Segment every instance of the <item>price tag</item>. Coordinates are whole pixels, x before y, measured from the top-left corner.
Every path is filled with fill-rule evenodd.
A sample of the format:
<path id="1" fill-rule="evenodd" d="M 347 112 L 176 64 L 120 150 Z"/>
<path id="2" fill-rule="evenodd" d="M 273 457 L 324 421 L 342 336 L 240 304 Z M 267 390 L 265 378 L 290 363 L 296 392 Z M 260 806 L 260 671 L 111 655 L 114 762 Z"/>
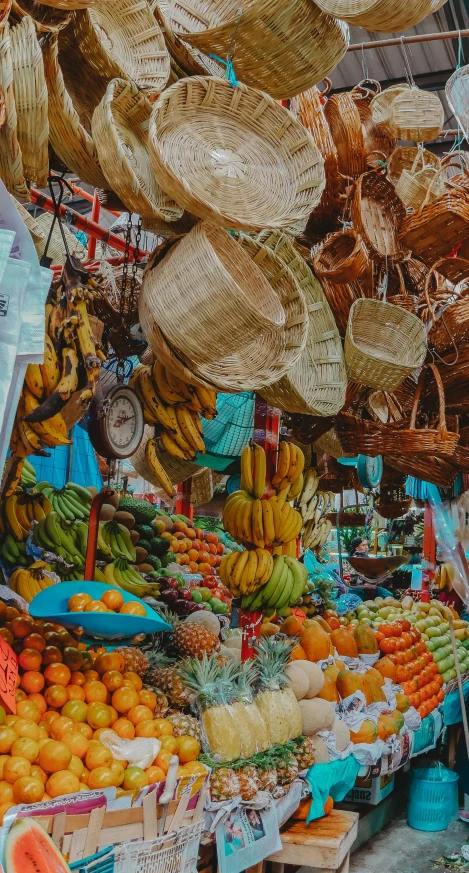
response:
<path id="1" fill-rule="evenodd" d="M 15 698 L 16 692 L 16 685 L 18 673 L 18 664 L 16 655 L 10 646 L 6 642 L 0 635 L 0 702 L 9 713 L 16 714 L 16 702 Z"/>

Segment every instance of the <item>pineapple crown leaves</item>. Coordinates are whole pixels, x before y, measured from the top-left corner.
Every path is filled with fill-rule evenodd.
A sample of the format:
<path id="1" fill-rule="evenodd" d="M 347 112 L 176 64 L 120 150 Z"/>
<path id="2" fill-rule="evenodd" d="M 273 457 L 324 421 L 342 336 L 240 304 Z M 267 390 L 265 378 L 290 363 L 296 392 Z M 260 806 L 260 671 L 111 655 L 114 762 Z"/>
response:
<path id="1" fill-rule="evenodd" d="M 186 688 L 195 693 L 202 711 L 210 707 L 224 704 L 224 691 L 220 679 L 221 669 L 217 661 L 216 655 L 208 655 L 204 653 L 201 659 L 195 658 L 187 658 L 178 669 L 179 675 Z"/>
<path id="2" fill-rule="evenodd" d="M 233 661 L 228 660 L 220 668 L 220 681 L 225 701 L 229 703 L 240 699 L 240 694 L 238 680 L 240 673 L 240 665 Z"/>
<path id="3" fill-rule="evenodd" d="M 251 659 L 246 660 L 246 661 L 236 665 L 238 670 L 237 683 L 240 695 L 250 702 L 252 701 L 253 687 L 259 676 L 259 670 L 255 661 Z"/>
<path id="4" fill-rule="evenodd" d="M 259 686 L 261 690 L 277 690 L 288 685 L 290 681 L 285 672 L 285 669 L 290 659 L 291 653 L 295 645 L 295 639 L 276 639 L 273 637 L 263 637 L 256 644 L 257 653 L 256 662 L 259 672 Z"/>
<path id="5" fill-rule="evenodd" d="M 272 747 L 264 752 L 258 753 L 247 759 L 239 759 L 228 763 L 220 763 L 216 761 L 209 755 L 205 753 L 200 754 L 198 760 L 200 760 L 214 771 L 219 769 L 228 767 L 236 771 L 249 765 L 256 767 L 259 770 L 265 770 L 276 769 L 281 766 L 289 766 L 292 762 L 292 756 L 295 757 L 299 750 L 300 741 L 304 741 L 304 737 L 298 737 L 294 741 L 290 741 L 283 745 L 277 745 Z"/>

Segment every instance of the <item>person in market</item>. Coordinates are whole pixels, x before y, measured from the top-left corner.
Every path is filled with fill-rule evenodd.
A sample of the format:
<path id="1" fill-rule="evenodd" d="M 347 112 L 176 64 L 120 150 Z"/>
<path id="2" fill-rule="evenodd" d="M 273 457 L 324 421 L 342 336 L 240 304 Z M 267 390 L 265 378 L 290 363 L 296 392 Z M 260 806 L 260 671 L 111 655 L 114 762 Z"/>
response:
<path id="1" fill-rule="evenodd" d="M 392 593 L 382 586 L 379 586 L 375 581 L 367 580 L 363 580 L 363 584 L 357 586 L 353 586 L 353 593 L 357 594 L 362 600 L 368 600 L 373 599 L 377 596 L 384 597 L 392 597 Z M 368 541 L 366 537 L 356 536 L 352 541 L 350 546 L 349 557 L 370 558 Z"/>

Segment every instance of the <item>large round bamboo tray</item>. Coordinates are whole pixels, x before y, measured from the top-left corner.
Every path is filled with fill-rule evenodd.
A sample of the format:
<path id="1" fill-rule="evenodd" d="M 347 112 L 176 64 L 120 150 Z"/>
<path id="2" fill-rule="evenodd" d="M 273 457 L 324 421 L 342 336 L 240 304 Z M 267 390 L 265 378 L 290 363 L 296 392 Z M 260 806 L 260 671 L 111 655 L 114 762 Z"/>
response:
<path id="1" fill-rule="evenodd" d="M 469 65 L 465 65 L 455 71 L 448 79 L 445 88 L 445 95 L 450 108 L 463 130 L 467 139 L 469 132 Z"/>
<path id="2" fill-rule="evenodd" d="M 34 23 L 31 17 L 25 16 L 21 22 L 10 30 L 10 38 L 14 88 L 17 117 L 17 132 L 22 154 L 24 172 L 27 179 L 40 187 L 45 187 L 47 183 L 49 164 L 48 149 L 49 133 L 48 110 L 48 97 L 42 55 Z"/>
<path id="3" fill-rule="evenodd" d="M 383 91 L 379 92 L 372 100 L 370 104 L 371 115 L 374 123 L 386 133 L 389 137 L 396 137 L 391 124 L 392 104 L 395 98 L 402 93 L 410 89 L 410 86 L 406 83 L 402 83 L 391 86 Z"/>
<path id="4" fill-rule="evenodd" d="M 308 336 L 306 346 L 296 365 L 279 381 L 261 392 L 265 399 L 276 407 L 289 412 L 311 415 L 329 416 L 337 413 L 344 404 L 347 382 L 342 345 L 333 315 L 320 285 L 305 261 L 295 250 L 289 237 L 276 231 L 264 231 L 259 237 L 260 241 L 275 252 L 292 272 L 306 300 L 309 316 Z"/>
<path id="5" fill-rule="evenodd" d="M 189 213 L 184 211 L 180 219 L 170 222 L 155 218 L 143 218 L 142 226 L 143 230 L 166 239 L 185 234 L 189 232 L 200 220 Z"/>
<path id="6" fill-rule="evenodd" d="M 289 98 L 306 90 L 319 82 L 333 70 L 344 55 L 348 45 L 349 35 L 347 26 L 321 11 L 315 3 L 303 0 L 255 0 L 243 6 L 240 16 L 238 2 L 221 3 L 196 1 L 190 5 L 172 0 L 170 16 L 172 29 L 192 46 L 207 55 L 214 54 L 223 59 L 232 54 L 234 41 L 236 45 L 234 65 L 237 77 L 247 85 L 264 90 L 276 99 Z"/>
<path id="7" fill-rule="evenodd" d="M 155 321 L 169 342 L 195 364 L 210 364 L 236 352 L 239 347 L 266 336 L 273 340 L 285 322 L 285 314 L 278 297 L 257 266 L 228 233 L 216 227 L 201 221 L 153 268 L 151 260 L 145 272 L 139 307 L 142 326 L 151 346 L 151 325 Z"/>
<path id="8" fill-rule="evenodd" d="M 337 152 L 338 158 L 338 166 L 340 173 L 346 176 L 356 177 L 367 171 L 367 159 L 362 124 L 358 109 L 351 93 L 345 92 L 343 93 L 333 94 L 328 98 L 324 111 Z"/>
<path id="9" fill-rule="evenodd" d="M 161 30 L 147 2 L 134 2 L 134 0 L 115 0 L 84 10 L 78 10 L 73 13 L 73 30 L 76 46 L 84 63 L 108 80 L 115 78 L 129 79 L 149 95 L 158 95 L 166 87 L 170 72 L 170 60 Z"/>
<path id="10" fill-rule="evenodd" d="M 411 88 L 397 95 L 391 104 L 391 115 L 389 123 L 392 130 L 399 139 L 421 142 L 435 139 L 441 132 L 444 122 L 444 112 L 442 103 L 436 93 L 421 90 L 415 87 Z"/>
<path id="11" fill-rule="evenodd" d="M 99 164 L 98 154 L 93 139 L 82 121 L 76 105 L 86 112 L 84 105 L 74 97 L 67 86 L 59 60 L 57 35 L 53 35 L 42 45 L 44 69 L 48 92 L 50 140 L 57 157 L 84 182 L 98 188 L 107 187 L 107 181 Z M 90 105 L 87 113 L 90 117 L 105 89 L 96 75 L 92 84 L 82 69 L 81 74 L 88 83 L 87 92 Z"/>
<path id="12" fill-rule="evenodd" d="M 399 231 L 406 214 L 405 207 L 395 192 L 394 186 L 381 172 L 371 171 L 364 174 L 358 179 L 351 206 L 352 219 L 355 229 L 360 235 L 371 256 L 385 261 L 389 259 L 396 260 L 402 259 L 406 253 L 399 238 Z"/>
<path id="13" fill-rule="evenodd" d="M 175 11 L 175 5 L 167 0 L 158 0 L 154 10 L 155 15 L 159 23 L 165 39 L 166 46 L 177 66 L 181 68 L 184 77 L 188 75 L 210 75 L 223 76 L 224 67 L 220 63 L 191 46 L 181 38 L 181 34 L 185 32 L 184 26 L 177 35 L 172 26 L 174 22 L 170 15 Z M 174 23 L 179 24 L 179 20 Z"/>
<path id="14" fill-rule="evenodd" d="M 159 186 L 151 171 L 147 146 L 148 138 L 148 124 L 152 109 L 150 102 L 143 92 L 133 83 L 122 79 L 113 79 L 108 85 L 105 95 L 93 113 L 92 122 L 92 135 L 96 148 L 100 165 L 107 180 L 108 186 L 112 187 L 128 210 L 149 218 L 156 218 L 166 222 L 181 218 L 183 211 Z"/>
<path id="15" fill-rule="evenodd" d="M 70 11 L 50 7 L 37 0 L 12 0 L 11 13 L 11 17 L 13 21 L 19 22 L 26 16 L 31 16 L 33 20 L 38 33 L 56 32 L 67 26 L 70 21 L 71 15 Z"/>
<path id="16" fill-rule="evenodd" d="M 17 130 L 17 116 L 14 92 L 12 61 L 10 41 L 10 31 L 8 21 L 0 31 L 0 86 L 3 92 L 5 108 L 5 122 L 0 128 L 0 177 L 11 194 L 21 201 L 29 201 L 29 193 L 24 173 L 21 149 L 19 144 Z"/>
<path id="17" fill-rule="evenodd" d="M 313 263 L 315 273 L 320 279 L 324 278 L 334 283 L 346 283 L 359 278 L 367 267 L 368 259 L 366 250 L 360 238 L 353 229 L 344 229 L 343 231 L 332 234 L 325 239 L 322 247 L 315 256 Z"/>
<path id="18" fill-rule="evenodd" d="M 114 0 L 41 0 L 42 3 L 51 7 L 73 11 L 77 9 L 84 9 L 89 7 L 101 5 L 101 3 L 114 2 Z"/>
<path id="19" fill-rule="evenodd" d="M 367 30 L 389 33 L 402 31 L 414 26 L 424 19 L 432 10 L 433 0 L 416 0 L 412 2 L 405 0 L 363 0 L 318 0 L 317 4 L 324 12 L 346 21 L 352 25 L 361 27 Z"/>
<path id="20" fill-rule="evenodd" d="M 171 194 L 188 211 L 221 226 L 243 230 L 259 230 L 265 227 L 284 227 L 306 218 L 320 201 L 325 182 L 324 162 L 312 138 L 288 111 L 269 96 L 242 84 L 233 89 L 226 80 L 213 77 L 191 77 L 177 83 L 166 90 L 154 106 L 149 129 L 150 154 L 154 173 L 162 188 Z"/>
<path id="21" fill-rule="evenodd" d="M 423 364 L 427 349 L 426 332 L 423 323 L 414 315 L 399 307 L 373 299 L 360 299 L 353 303 L 350 312 L 344 348 L 346 365 L 349 377 L 371 388 L 392 392 L 403 382 L 406 377 Z"/>

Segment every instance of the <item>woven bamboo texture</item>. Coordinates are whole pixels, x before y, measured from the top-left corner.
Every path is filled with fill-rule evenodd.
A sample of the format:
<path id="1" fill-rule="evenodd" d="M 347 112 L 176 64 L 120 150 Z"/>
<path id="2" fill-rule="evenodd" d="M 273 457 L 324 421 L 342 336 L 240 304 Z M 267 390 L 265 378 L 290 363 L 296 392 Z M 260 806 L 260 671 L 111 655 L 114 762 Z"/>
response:
<path id="1" fill-rule="evenodd" d="M 2 27 L 8 19 L 9 13 L 10 13 L 11 5 L 12 0 L 0 0 L 0 27 Z"/>
<path id="2" fill-rule="evenodd" d="M 438 269 L 441 274 L 446 277 L 451 267 L 449 256 L 453 253 L 454 249 L 469 236 L 469 193 L 464 190 L 446 194 L 430 203 L 424 203 L 420 209 L 406 218 L 401 227 L 400 237 L 402 245 L 410 250 L 428 266 L 432 266 L 435 262 L 446 258 L 446 262 L 441 262 Z"/>
<path id="3" fill-rule="evenodd" d="M 431 202 L 445 193 L 445 184 L 442 176 L 440 163 L 438 159 L 436 164 L 433 156 L 429 164 L 426 163 L 426 156 L 431 153 L 422 149 L 416 149 L 414 159 L 410 167 L 402 167 L 400 174 L 395 184 L 396 193 L 407 208 L 418 209 L 426 202 Z M 388 174 L 390 177 L 390 170 L 388 164 Z M 398 168 L 395 164 L 393 171 Z"/>
<path id="4" fill-rule="evenodd" d="M 290 269 L 305 297 L 309 314 L 308 339 L 304 350 L 297 364 L 290 370 L 286 376 L 267 390 L 263 389 L 262 394 L 268 402 L 288 412 L 312 415 L 330 416 L 336 414 L 344 404 L 347 384 L 342 345 L 334 318 L 320 284 L 315 278 L 305 261 L 296 251 L 288 238 L 278 232 L 265 231 L 259 237 L 263 244 L 272 249 Z"/>
<path id="5" fill-rule="evenodd" d="M 67 87 L 59 60 L 57 36 L 53 35 L 42 46 L 44 65 L 44 71 L 48 93 L 50 142 L 56 154 L 61 161 L 84 182 L 99 188 L 107 186 L 107 182 L 99 164 L 97 152 L 91 135 L 83 124 L 71 94 Z M 90 118 L 105 89 L 96 75 L 92 85 L 89 81 L 87 90 L 89 103 L 88 114 Z M 81 104 L 82 112 L 86 109 Z"/>
<path id="6" fill-rule="evenodd" d="M 228 233 L 202 221 L 174 247 L 154 269 L 151 260 L 146 270 L 139 305 L 141 322 L 151 346 L 151 325 L 155 321 L 170 344 L 180 351 L 195 364 L 210 364 L 236 352 L 241 347 L 268 334 L 276 346 L 275 338 L 285 321 L 285 314 L 278 297 L 257 266 Z"/>
<path id="7" fill-rule="evenodd" d="M 407 170 L 411 172 L 415 172 L 424 168 L 431 168 L 439 171 L 441 164 L 438 156 L 426 149 L 415 146 L 401 146 L 394 149 L 390 155 L 387 162 L 387 174 L 393 185 L 397 184 L 403 171 Z"/>
<path id="8" fill-rule="evenodd" d="M 374 122 L 371 109 L 371 101 L 381 90 L 379 83 L 374 80 L 363 80 L 352 90 L 351 95 L 356 105 L 360 116 L 367 160 L 369 166 L 375 166 L 377 159 L 382 160 L 387 158 L 395 148 L 397 143 L 396 139 L 385 132 Z"/>
<path id="9" fill-rule="evenodd" d="M 47 252 L 47 257 L 52 259 L 52 265 L 64 264 L 66 259 L 66 252 L 59 226 L 56 221 L 53 229 Z M 35 242 L 35 246 L 39 259 L 44 254 L 47 240 L 53 219 L 53 216 L 49 213 L 43 213 L 36 219 L 36 223 L 44 237 Z M 86 252 L 85 248 L 82 244 L 71 232 L 64 224 L 63 228 L 71 254 L 78 258 L 83 258 Z"/>
<path id="10" fill-rule="evenodd" d="M 340 457 L 346 457 L 347 453 L 341 443 L 340 438 L 335 427 L 333 427 L 324 434 L 319 437 L 313 444 L 313 448 L 317 455 L 326 454 L 336 459 Z"/>
<path id="11" fill-rule="evenodd" d="M 183 211 L 159 186 L 151 171 L 148 150 L 148 125 L 152 107 L 147 97 L 134 83 L 121 79 L 113 79 L 108 85 L 105 95 L 93 113 L 92 122 L 92 135 L 96 148 L 100 165 L 107 180 L 107 184 L 115 191 L 128 210 L 149 218 L 156 218 L 165 222 L 181 218 Z"/>
<path id="12" fill-rule="evenodd" d="M 359 278 L 367 267 L 368 259 L 366 250 L 362 242 L 353 229 L 346 229 L 341 232 L 334 233 L 325 239 L 322 247 L 314 258 L 313 264 L 315 273 L 319 279 L 324 278 L 334 283 L 345 283 Z"/>
<path id="13" fill-rule="evenodd" d="M 173 60 L 183 75 L 177 78 L 183 78 L 187 75 L 210 75 L 223 76 L 223 66 L 215 60 L 191 46 L 180 37 L 186 31 L 178 16 L 174 21 L 171 16 L 174 11 L 177 16 L 178 5 L 164 0 L 158 0 L 154 12 L 163 33 L 165 42 Z M 179 35 L 173 30 L 173 22 L 179 31 Z"/>
<path id="14" fill-rule="evenodd" d="M 334 283 L 321 276 L 320 283 L 325 297 L 331 310 L 339 331 L 341 337 L 345 338 L 347 328 L 349 313 L 353 302 L 364 295 L 356 292 L 358 283 Z"/>
<path id="15" fill-rule="evenodd" d="M 141 271 L 137 271 L 135 278 L 135 285 L 132 296 L 132 307 L 131 302 L 130 288 L 128 284 L 123 294 L 123 268 L 121 265 L 113 267 L 108 261 L 104 260 L 100 264 L 97 282 L 98 281 L 108 301 L 115 310 L 122 313 L 125 319 L 129 319 L 129 323 L 134 325 L 138 320 L 138 298 L 142 284 Z"/>
<path id="16" fill-rule="evenodd" d="M 11 20 L 18 23 L 26 16 L 32 16 L 38 33 L 56 32 L 67 26 L 71 17 L 70 11 L 50 7 L 36 0 L 13 0 L 11 8 Z"/>
<path id="17" fill-rule="evenodd" d="M 415 0 L 411 3 L 406 0 L 361 0 L 319 0 L 318 6 L 329 14 L 346 21 L 352 25 L 361 27 L 367 30 L 389 33 L 402 31 L 414 26 L 424 19 L 432 10 L 433 0 Z"/>
<path id="18" fill-rule="evenodd" d="M 465 288 L 462 296 L 445 306 L 434 318 L 434 322 L 428 333 L 428 338 L 431 345 L 440 355 L 449 349 L 455 349 L 469 341 L 469 288 Z"/>
<path id="19" fill-rule="evenodd" d="M 412 500 L 412 496 L 406 496 L 404 489 L 390 485 L 381 487 L 380 490 L 379 502 L 375 507 L 376 512 L 383 518 L 388 519 L 400 518 L 408 512 L 411 506 Z"/>
<path id="20" fill-rule="evenodd" d="M 149 466 L 146 461 L 145 455 L 145 451 L 148 441 L 154 437 L 155 433 L 155 428 L 145 425 L 143 437 L 141 442 L 137 450 L 129 459 L 130 464 L 143 479 L 153 485 L 161 495 L 164 493 L 159 482 L 153 474 Z M 158 452 L 161 461 L 164 462 L 159 452 Z M 167 494 L 165 498 L 167 501 Z M 182 479 L 177 481 L 183 481 Z"/>
<path id="21" fill-rule="evenodd" d="M 129 79 L 149 95 L 158 95 L 166 87 L 170 72 L 170 59 L 160 27 L 153 14 L 147 0 L 115 0 L 84 10 L 78 10 L 73 13 L 73 34 L 83 62 L 108 80 L 114 78 Z"/>
<path id="22" fill-rule="evenodd" d="M 455 350 L 453 346 L 441 355 L 442 366 L 440 370 L 445 394 L 446 408 L 450 413 L 463 414 L 469 412 L 469 398 L 467 394 L 467 384 L 469 377 L 469 343 L 459 344 L 457 361 Z M 437 398 L 434 386 L 431 383 L 425 387 L 425 407 L 436 408 Z"/>
<path id="23" fill-rule="evenodd" d="M 455 479 L 458 473 L 457 468 L 450 463 L 436 456 L 410 455 L 386 455 L 384 461 L 394 469 L 406 475 L 415 477 L 431 483 L 443 488 L 451 486 Z"/>
<path id="24" fill-rule="evenodd" d="M 373 122 L 389 136 L 394 138 L 395 134 L 391 123 L 392 115 L 392 104 L 395 98 L 411 87 L 405 83 L 394 85 L 377 94 L 371 101 L 370 108 Z"/>
<path id="25" fill-rule="evenodd" d="M 445 91 L 446 98 L 450 108 L 463 130 L 467 139 L 469 132 L 469 65 L 465 65 L 455 71 L 446 82 Z"/>
<path id="26" fill-rule="evenodd" d="M 209 468 L 202 468 L 199 473 L 192 476 L 191 481 L 191 489 L 190 502 L 192 506 L 200 506 L 210 501 L 213 497 L 214 483 L 213 479 L 214 479 L 213 471 Z"/>
<path id="27" fill-rule="evenodd" d="M 352 177 L 356 177 L 367 171 L 367 159 L 364 136 L 360 115 L 355 100 L 350 92 L 329 95 L 324 111 L 337 152 L 338 158 L 338 167 L 341 174 Z"/>
<path id="28" fill-rule="evenodd" d="M 114 2 L 114 0 L 41 0 L 42 3 L 48 6 L 60 9 L 63 9 L 72 11 L 78 9 L 84 9 L 92 6 L 96 6 L 108 2 Z"/>
<path id="29" fill-rule="evenodd" d="M 381 173 L 374 170 L 364 174 L 358 179 L 351 207 L 352 220 L 356 231 L 361 237 L 372 257 L 386 261 L 387 259 L 400 260 L 406 254 L 399 238 L 399 230 L 406 215 L 405 207 L 395 192 L 394 185 Z"/>
<path id="30" fill-rule="evenodd" d="M 17 114 L 14 93 L 13 73 L 10 40 L 10 31 L 8 23 L 0 31 L 0 86 L 3 92 L 5 107 L 5 122 L 0 128 L 0 177 L 11 194 L 21 201 L 29 201 L 29 193 L 24 174 L 21 149 L 19 144 L 17 130 Z"/>
<path id="31" fill-rule="evenodd" d="M 14 89 L 17 117 L 17 132 L 23 160 L 23 167 L 26 178 L 40 187 L 46 187 L 49 163 L 48 154 L 49 126 L 48 117 L 48 96 L 41 50 L 32 18 L 26 15 L 21 22 L 10 30 L 10 39 Z"/>
<path id="32" fill-rule="evenodd" d="M 369 387 L 392 392 L 411 373 L 422 365 L 426 355 L 427 347 L 425 327 L 417 317 L 401 308 L 374 299 L 361 299 L 354 302 L 350 311 L 344 349 L 348 376 Z"/>
<path id="33" fill-rule="evenodd" d="M 422 142 L 432 140 L 439 136 L 443 127 L 444 119 L 444 113 L 443 106 L 436 92 L 429 92 L 413 87 L 396 96 L 391 105 L 391 112 L 390 125 L 397 138 L 417 142 Z"/>
<path id="34" fill-rule="evenodd" d="M 18 201 L 14 198 L 12 198 L 15 205 L 33 240 L 34 244 L 44 239 L 46 235 L 43 230 L 29 211 Z"/>
<path id="35" fill-rule="evenodd" d="M 213 53 L 223 59 L 232 51 L 234 31 L 236 36 L 235 70 L 238 78 L 247 85 L 264 90 L 276 99 L 291 98 L 318 83 L 334 69 L 346 52 L 349 38 L 348 27 L 343 23 L 323 13 L 315 3 L 304 0 L 255 0 L 244 6 L 240 16 L 238 3 L 210 4 L 210 11 L 217 20 L 217 25 L 200 23 L 198 32 L 186 32 L 184 40 L 207 55 Z M 200 9 L 202 5 L 199 1 L 192 6 Z"/>
<path id="36" fill-rule="evenodd" d="M 312 138 L 290 113 L 269 96 L 241 85 L 233 90 L 225 79 L 192 77 L 181 81 L 167 89 L 154 106 L 149 129 L 150 154 L 154 173 L 163 189 L 170 192 L 185 209 L 216 224 L 234 229 L 259 231 L 265 227 L 286 227 L 306 218 L 320 201 L 325 182 L 323 160 Z"/>
<path id="37" fill-rule="evenodd" d="M 0 127 L 5 123 L 6 117 L 5 101 L 3 91 L 1 87 L 0 88 Z"/>
<path id="38" fill-rule="evenodd" d="M 187 233 L 198 223 L 199 219 L 189 213 L 184 211 L 180 219 L 170 222 L 166 222 L 156 218 L 143 218 L 142 226 L 144 230 L 164 238 L 169 238 Z"/>

